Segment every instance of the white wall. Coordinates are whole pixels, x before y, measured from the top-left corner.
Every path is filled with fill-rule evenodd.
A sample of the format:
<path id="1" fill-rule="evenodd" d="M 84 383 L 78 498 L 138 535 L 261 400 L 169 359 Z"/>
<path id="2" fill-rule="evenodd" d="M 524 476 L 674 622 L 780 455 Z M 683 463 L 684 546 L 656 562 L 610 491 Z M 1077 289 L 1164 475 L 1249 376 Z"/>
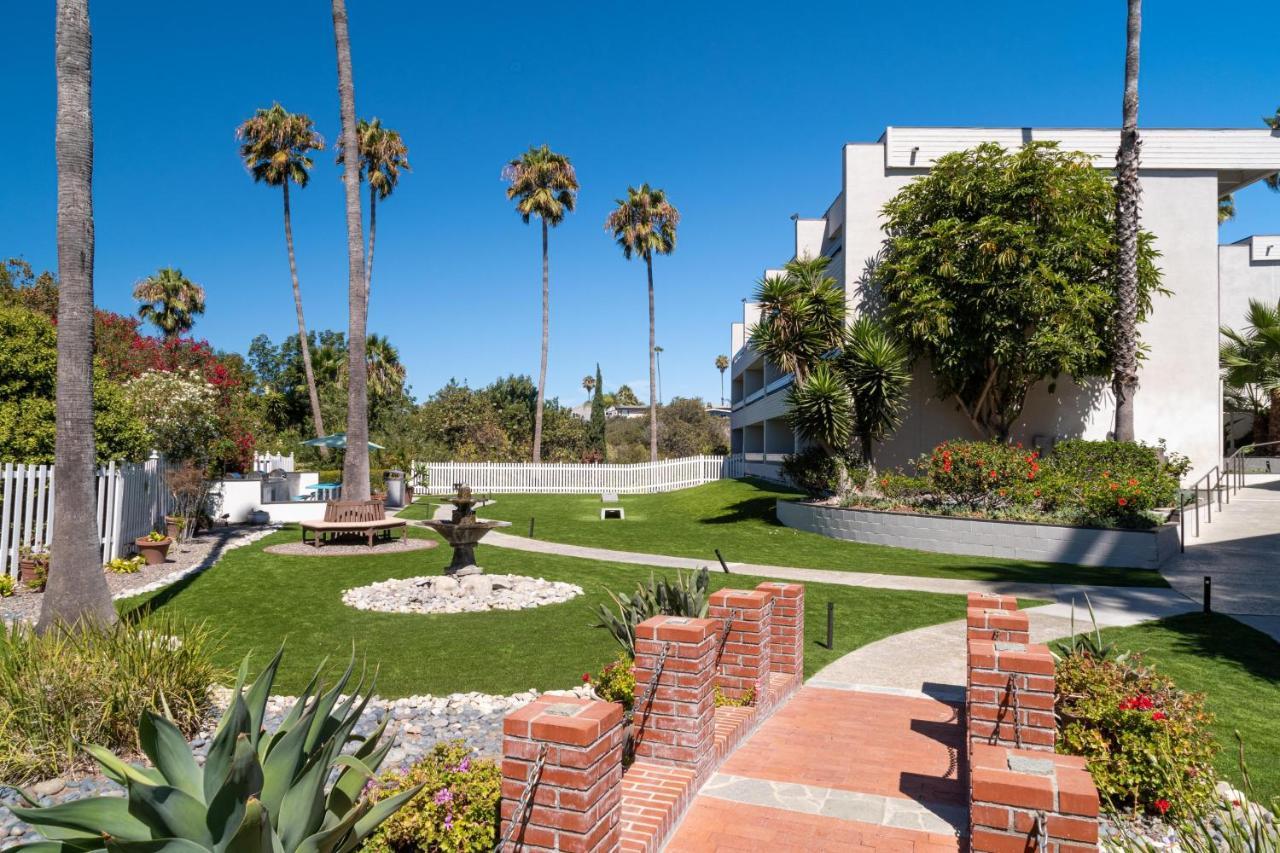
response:
<path id="1" fill-rule="evenodd" d="M 1243 331 L 1250 298 L 1262 301 L 1274 307 L 1280 300 L 1280 255 L 1272 259 L 1265 252 L 1266 248 L 1280 241 L 1280 237 L 1252 237 L 1245 241 L 1219 247 L 1220 324 Z"/>

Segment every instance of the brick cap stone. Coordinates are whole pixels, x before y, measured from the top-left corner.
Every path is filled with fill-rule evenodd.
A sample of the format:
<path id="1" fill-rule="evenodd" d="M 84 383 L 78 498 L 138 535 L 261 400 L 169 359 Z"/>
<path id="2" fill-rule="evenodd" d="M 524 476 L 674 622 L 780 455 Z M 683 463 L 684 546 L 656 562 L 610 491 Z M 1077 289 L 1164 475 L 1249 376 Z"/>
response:
<path id="1" fill-rule="evenodd" d="M 756 589 L 763 591 L 772 591 L 776 596 L 787 599 L 792 599 L 802 597 L 805 588 L 802 584 L 783 582 L 765 582 L 757 585 Z"/>
<path id="2" fill-rule="evenodd" d="M 641 622 L 636 628 L 636 639 L 655 640 L 682 643 L 697 643 L 716 634 L 720 625 L 717 620 L 669 616 L 656 616 Z"/>
<path id="3" fill-rule="evenodd" d="M 974 795 L 981 801 L 1002 802 L 984 799 L 983 793 L 994 791 L 1002 797 L 1016 789 L 1026 801 L 1006 804 L 1029 808 L 1052 809 L 1063 815 L 1096 818 L 1099 812 L 1099 795 L 1082 757 L 973 742 L 970 753 L 971 781 L 983 783 Z M 1016 770 L 1014 766 L 1025 761 L 1036 767 L 1042 762 L 1052 764 L 1052 772 L 1047 774 L 1029 773 Z"/>
<path id="4" fill-rule="evenodd" d="M 503 731 L 507 735 L 569 745 L 589 746 L 614 727 L 620 724 L 622 719 L 622 708 L 620 704 L 576 697 L 542 696 L 530 703 L 510 713 L 504 718 Z"/>
<path id="5" fill-rule="evenodd" d="M 761 609 L 773 598 L 773 591 L 758 589 L 750 591 L 735 589 L 721 589 L 711 594 L 708 601 L 710 606 L 734 607 L 748 609 Z"/>
<path id="6" fill-rule="evenodd" d="M 1016 596 L 993 593 L 972 592 L 967 594 L 967 607 L 971 609 L 976 608 L 1014 611 L 1018 609 Z"/>

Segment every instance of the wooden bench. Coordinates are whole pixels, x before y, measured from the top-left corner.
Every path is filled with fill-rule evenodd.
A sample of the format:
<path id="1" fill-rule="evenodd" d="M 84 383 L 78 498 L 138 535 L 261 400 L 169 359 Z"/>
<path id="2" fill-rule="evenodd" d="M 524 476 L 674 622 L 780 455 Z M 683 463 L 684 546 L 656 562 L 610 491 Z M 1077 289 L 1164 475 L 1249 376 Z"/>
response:
<path id="1" fill-rule="evenodd" d="M 394 529 L 402 529 L 401 539 L 403 543 L 407 530 L 407 521 L 400 519 L 386 517 L 384 505 L 381 501 L 334 501 L 326 503 L 325 516 L 322 521 L 305 521 L 301 523 L 303 544 L 308 544 L 308 530 L 314 534 L 312 542 L 317 549 L 323 545 L 327 536 L 331 538 L 343 534 L 353 534 L 365 536 L 368 547 L 373 547 L 376 537 L 392 538 Z"/>

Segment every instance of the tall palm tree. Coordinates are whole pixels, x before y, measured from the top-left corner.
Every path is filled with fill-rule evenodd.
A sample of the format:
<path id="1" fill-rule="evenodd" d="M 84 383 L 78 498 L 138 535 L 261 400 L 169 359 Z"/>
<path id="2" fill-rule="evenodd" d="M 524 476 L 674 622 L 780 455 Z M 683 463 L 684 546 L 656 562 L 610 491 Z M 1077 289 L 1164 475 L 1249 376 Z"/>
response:
<path id="1" fill-rule="evenodd" d="M 205 310 L 205 293 L 202 287 L 186 278 L 178 268 L 161 268 L 157 273 L 137 283 L 132 295 L 142 303 L 138 310 L 139 317 L 159 329 L 166 340 L 171 340 L 191 330 L 195 316 L 203 314 Z"/>
<path id="2" fill-rule="evenodd" d="M 561 223 L 566 213 L 574 211 L 579 186 L 575 171 L 568 157 L 553 151 L 545 144 L 530 149 L 508 163 L 503 172 L 504 179 L 508 180 L 507 198 L 516 202 L 516 209 L 526 225 L 534 215 L 540 219 L 542 235 L 542 316 L 540 366 L 534 426 L 533 462 L 540 462 L 543 424 L 543 413 L 549 342 L 549 264 L 548 229 Z"/>
<path id="3" fill-rule="evenodd" d="M 343 173 L 348 251 L 349 304 L 348 365 L 347 449 L 344 455 L 343 482 L 344 499 L 361 501 L 370 499 L 370 482 L 368 438 L 368 366 L 366 358 L 366 340 L 368 295 L 365 265 L 362 215 L 360 203 L 360 163 L 353 157 L 345 160 Z M 353 75 L 347 14 L 344 0 L 331 0 L 337 59 L 341 122 L 341 141 L 345 151 L 360 151 L 357 130 Z"/>
<path id="4" fill-rule="evenodd" d="M 596 385 L 596 378 L 589 374 L 583 377 L 582 382 L 582 386 L 586 392 L 588 401 L 591 399 L 593 391 Z"/>
<path id="5" fill-rule="evenodd" d="M 366 359 L 368 366 L 368 385 L 370 394 L 377 397 L 387 397 L 402 389 L 406 373 L 404 366 L 400 363 L 398 351 L 385 336 L 373 334 L 368 336 L 366 348 Z"/>
<path id="6" fill-rule="evenodd" d="M 387 199 L 397 186 L 401 171 L 411 171 L 407 150 L 399 132 L 383 126 L 376 117 L 370 121 L 361 118 L 356 128 L 360 149 L 360 180 L 368 179 L 370 207 L 368 247 L 365 270 L 367 301 L 371 284 L 376 234 L 376 217 L 377 201 Z M 344 148 L 340 140 L 337 147 L 337 164 L 344 165 Z"/>
<path id="7" fill-rule="evenodd" d="M 661 346 L 654 346 L 653 351 L 656 360 L 657 372 L 657 381 L 658 403 L 662 405 L 661 376 L 661 366 L 660 357 L 664 350 Z"/>
<path id="8" fill-rule="evenodd" d="M 1138 384 L 1137 363 L 1138 269 L 1141 188 L 1139 177 L 1140 143 L 1137 124 L 1139 103 L 1138 84 L 1142 7 L 1141 0 L 1128 0 L 1126 51 L 1122 122 L 1116 168 L 1116 230 L 1118 251 L 1117 268 L 1117 302 L 1112 359 L 1115 408 L 1114 438 L 1118 441 L 1134 441 L 1134 397 Z"/>
<path id="9" fill-rule="evenodd" d="M 50 571 L 37 628 L 42 632 L 60 624 L 112 624 L 117 618 L 103 573 L 96 522 L 93 362 L 93 273 L 95 241 L 92 201 L 93 138 L 91 110 L 91 41 L 88 0 L 58 0 L 56 7 L 55 42 L 56 91 L 57 237 L 59 280 L 55 466 L 56 474 Z"/>
<path id="10" fill-rule="evenodd" d="M 726 355 L 722 354 L 716 357 L 715 361 L 715 365 L 720 374 L 721 384 L 721 406 L 725 406 L 724 379 L 724 375 L 730 364 L 729 358 Z"/>
<path id="11" fill-rule="evenodd" d="M 255 181 L 282 188 L 284 228 L 295 306 L 299 340 L 315 433 L 318 438 L 326 434 L 311 359 L 292 235 L 289 187 L 291 182 L 303 189 L 307 185 L 313 161 L 309 152 L 323 150 L 324 142 L 314 128 L 313 121 L 306 115 L 289 113 L 278 102 L 268 109 L 258 109 L 253 117 L 242 123 L 237 130 L 237 137 L 243 141 L 239 152 Z M 327 456 L 327 449 L 321 448 L 321 454 Z"/>
<path id="12" fill-rule="evenodd" d="M 616 200 L 616 207 L 606 219 L 605 229 L 611 231 L 627 260 L 638 254 L 645 260 L 648 286 L 649 318 L 650 417 L 650 461 L 657 461 L 657 396 L 654 295 L 652 258 L 654 254 L 669 254 L 675 250 L 680 213 L 668 200 L 664 191 L 644 183 L 638 188 L 628 187 L 627 198 Z"/>
<path id="13" fill-rule="evenodd" d="M 1223 370 L 1225 384 L 1232 389 L 1247 390 L 1254 388 L 1268 395 L 1270 402 L 1266 441 L 1280 441 L 1280 303 L 1273 306 L 1257 300 L 1250 300 L 1246 328 L 1240 332 L 1224 326 L 1220 332 L 1225 339 L 1220 349 L 1220 363 Z"/>

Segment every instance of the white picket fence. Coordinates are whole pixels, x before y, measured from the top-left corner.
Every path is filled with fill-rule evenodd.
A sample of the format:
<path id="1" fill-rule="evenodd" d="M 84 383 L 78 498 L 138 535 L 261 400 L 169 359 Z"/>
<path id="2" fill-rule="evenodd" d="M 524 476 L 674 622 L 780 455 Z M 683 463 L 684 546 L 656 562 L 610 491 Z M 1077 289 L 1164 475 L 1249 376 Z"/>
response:
<path id="1" fill-rule="evenodd" d="M 741 456 L 694 456 L 651 463 L 619 464 L 498 463 L 414 462 L 411 468 L 410 483 L 432 495 L 450 494 L 458 483 L 465 483 L 479 493 L 548 493 L 581 494 L 612 492 L 621 494 L 675 491 L 722 479 L 739 477 L 744 474 Z"/>
<path id="2" fill-rule="evenodd" d="M 293 473 L 295 464 L 294 454 L 290 453 L 286 456 L 274 453 L 255 453 L 253 467 L 254 472 L 267 473 L 277 469 Z"/>
<path id="3" fill-rule="evenodd" d="M 142 463 L 112 463 L 98 469 L 96 481 L 96 519 L 103 563 L 127 553 L 134 540 L 162 525 L 165 514 L 171 510 L 171 496 L 165 484 L 165 464 L 162 458 L 154 457 Z M 46 549 L 51 542 L 54 511 L 53 493 L 55 482 L 53 466 L 7 463 L 0 470 L 0 574 L 16 575 L 20 549 L 25 548 Z"/>

